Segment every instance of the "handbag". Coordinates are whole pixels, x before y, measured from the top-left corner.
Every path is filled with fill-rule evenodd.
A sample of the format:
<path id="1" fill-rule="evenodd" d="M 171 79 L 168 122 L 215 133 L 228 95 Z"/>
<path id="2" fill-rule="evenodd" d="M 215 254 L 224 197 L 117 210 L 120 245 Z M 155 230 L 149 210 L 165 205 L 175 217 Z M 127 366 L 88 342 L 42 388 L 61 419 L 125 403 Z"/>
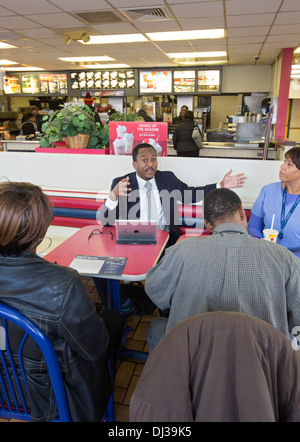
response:
<path id="1" fill-rule="evenodd" d="M 192 133 L 192 137 L 194 141 L 199 149 L 203 147 L 201 134 L 199 128 L 196 126 L 195 126 Z"/>

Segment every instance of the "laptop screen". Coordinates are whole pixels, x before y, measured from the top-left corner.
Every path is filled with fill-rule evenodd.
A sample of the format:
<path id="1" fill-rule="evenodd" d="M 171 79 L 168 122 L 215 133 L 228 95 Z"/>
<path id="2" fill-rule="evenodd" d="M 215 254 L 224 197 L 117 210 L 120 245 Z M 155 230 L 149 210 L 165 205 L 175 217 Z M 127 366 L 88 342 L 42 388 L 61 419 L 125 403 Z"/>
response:
<path id="1" fill-rule="evenodd" d="M 157 242 L 156 236 L 157 232 L 157 221 L 135 220 L 116 220 L 115 224 L 116 230 L 116 244 L 156 244 Z"/>

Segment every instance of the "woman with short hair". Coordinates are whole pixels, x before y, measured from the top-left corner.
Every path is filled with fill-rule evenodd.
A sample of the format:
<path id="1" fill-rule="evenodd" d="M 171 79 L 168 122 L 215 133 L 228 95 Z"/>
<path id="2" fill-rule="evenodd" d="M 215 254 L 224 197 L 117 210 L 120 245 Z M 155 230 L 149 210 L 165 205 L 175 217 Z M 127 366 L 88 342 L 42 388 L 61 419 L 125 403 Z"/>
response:
<path id="1" fill-rule="evenodd" d="M 119 343 L 122 333 L 123 321 L 120 312 L 106 310 L 102 318 L 98 316 L 93 302 L 76 270 L 48 262 L 36 254 L 37 247 L 42 241 L 52 220 L 52 207 L 47 197 L 39 187 L 30 183 L 16 182 L 1 182 L 0 187 L 0 302 L 15 308 L 38 326 L 49 338 L 53 344 L 60 364 L 68 399 L 72 421 L 99 421 L 105 411 L 112 389 L 107 362 L 108 351 Z M 29 366 L 27 371 L 28 383 L 27 393 L 31 406 L 32 421 L 49 421 L 57 418 L 57 411 L 45 361 L 35 359 L 29 351 Z M 111 328 L 115 327 L 113 335 L 107 331 L 106 323 Z"/>

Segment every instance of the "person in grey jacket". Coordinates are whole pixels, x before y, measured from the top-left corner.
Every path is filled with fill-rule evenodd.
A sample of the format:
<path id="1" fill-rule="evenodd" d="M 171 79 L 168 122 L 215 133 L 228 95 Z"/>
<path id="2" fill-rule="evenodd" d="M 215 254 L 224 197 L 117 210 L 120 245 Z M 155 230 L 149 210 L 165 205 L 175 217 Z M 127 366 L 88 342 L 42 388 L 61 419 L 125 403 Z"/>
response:
<path id="1" fill-rule="evenodd" d="M 192 157 L 199 157 L 199 148 L 196 144 L 192 137 L 193 130 L 195 125 L 194 124 L 194 116 L 192 111 L 186 111 L 183 116 L 183 122 L 176 126 L 173 136 L 173 144 L 174 148 L 177 152 L 177 156 Z"/>
<path id="2" fill-rule="evenodd" d="M 149 352 L 153 349 L 160 339 L 178 323 L 191 316 L 212 311 L 235 311 L 254 316 L 272 324 L 290 339 L 293 339 L 293 333 L 300 324 L 300 261 L 294 254 L 279 244 L 251 237 L 247 231 L 247 219 L 240 199 L 236 193 L 226 188 L 211 190 L 204 198 L 204 215 L 206 227 L 212 232 L 211 236 L 187 238 L 166 250 L 164 256 L 158 264 L 147 272 L 145 290 L 150 299 L 162 310 L 170 309 L 169 318 L 158 318 L 151 322 L 148 331 Z"/>
<path id="3" fill-rule="evenodd" d="M 47 197 L 38 186 L 28 183 L 1 182 L 0 187 L 0 302 L 16 309 L 38 326 L 50 339 L 57 354 L 67 394 L 71 415 L 73 421 L 99 421 L 105 410 L 112 391 L 107 361 L 108 354 L 112 348 L 117 347 L 122 334 L 123 322 L 119 311 L 104 311 L 102 319 L 97 313 L 93 302 L 76 270 L 48 262 L 36 254 L 36 248 L 43 239 L 52 220 L 52 208 Z M 27 370 L 28 386 L 26 394 L 30 403 L 32 421 L 49 421 L 57 418 L 57 413 L 53 392 L 44 360 L 35 356 L 34 347 L 27 349 Z M 15 333 L 8 337 L 16 340 Z"/>

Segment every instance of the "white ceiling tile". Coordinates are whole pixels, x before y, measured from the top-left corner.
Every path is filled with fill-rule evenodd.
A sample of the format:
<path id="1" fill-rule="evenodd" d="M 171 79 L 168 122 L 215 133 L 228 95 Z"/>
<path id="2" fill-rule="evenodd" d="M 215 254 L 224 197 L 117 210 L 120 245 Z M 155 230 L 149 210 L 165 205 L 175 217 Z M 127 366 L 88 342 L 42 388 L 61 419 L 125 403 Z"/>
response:
<path id="1" fill-rule="evenodd" d="M 16 44 L 19 48 L 1 50 L 1 57 L 25 64 L 34 63 L 37 67 L 39 60 L 45 69 L 69 69 L 70 65 L 56 59 L 61 56 L 106 55 L 115 58 L 117 63 L 127 63 L 133 67 L 171 66 L 171 61 L 163 52 L 176 52 L 216 50 L 228 50 L 230 64 L 253 64 L 252 56 L 256 53 L 261 52 L 259 63 L 272 63 L 283 47 L 292 47 L 300 42 L 300 0 L 152 0 L 111 0 L 0 0 L 0 38 L 12 44 Z M 101 34 L 105 35 L 143 32 L 141 33 L 168 31 L 202 29 L 225 28 L 225 22 L 228 38 L 214 40 L 200 40 L 145 43 L 93 45 L 83 45 L 73 40 L 70 45 L 64 45 L 63 32 L 88 30 L 92 35 Z M 75 16 L 77 12 L 110 11 L 159 7 L 169 9 L 175 18 L 170 20 L 132 21 L 125 19 L 121 22 L 89 25 Z"/>
<path id="2" fill-rule="evenodd" d="M 272 26 L 271 30 L 270 31 L 270 35 L 276 34 L 275 35 L 287 34 L 291 34 L 299 32 L 299 24 L 290 24 L 288 25 L 278 25 Z"/>
<path id="3" fill-rule="evenodd" d="M 264 42 L 265 38 L 265 36 L 253 36 L 249 37 L 232 37 L 228 38 L 228 43 L 229 45 L 236 44 L 245 44 L 258 43 L 262 44 Z"/>
<path id="4" fill-rule="evenodd" d="M 1 6 L 4 6 L 12 11 L 22 15 L 28 15 L 36 13 L 50 13 L 61 12 L 61 10 L 55 6 L 50 2 L 45 0 L 28 0 L 21 2 L 18 0 L 1 0 Z"/>
<path id="5" fill-rule="evenodd" d="M 202 3 L 203 2 L 193 3 L 188 2 L 176 5 L 172 5 L 171 8 L 172 12 L 179 18 L 188 18 L 218 16 L 223 16 L 223 5 L 222 1 L 213 1 Z"/>
<path id="6" fill-rule="evenodd" d="M 33 31 L 36 25 L 34 22 L 29 19 L 25 18 L 21 16 L 10 16 L 8 17 L 0 17 L 0 25 L 4 28 L 13 30 L 31 28 Z"/>
<path id="7" fill-rule="evenodd" d="M 242 45 L 231 45 L 229 46 L 230 54 L 238 52 L 248 52 L 253 53 L 253 55 L 257 54 L 259 51 L 261 47 L 261 45 L 259 44 L 248 45 L 244 44 L 245 45 L 240 44 Z"/>
<path id="8" fill-rule="evenodd" d="M 40 15 L 32 14 L 30 17 L 32 20 L 41 25 L 52 27 L 67 26 L 78 26 L 83 25 L 83 22 L 73 17 L 69 14 L 65 13 L 55 13 L 53 14 L 38 14 Z"/>
<path id="9" fill-rule="evenodd" d="M 136 8 L 134 9 L 153 7 L 163 7 L 166 5 L 165 4 L 164 0 L 159 0 L 155 1 L 152 6 L 148 1 L 142 0 L 112 0 L 108 2 L 113 6 L 113 7 L 121 9 L 131 9 Z"/>
<path id="10" fill-rule="evenodd" d="M 281 8 L 281 11 L 295 11 L 300 10 L 300 4 L 299 0 L 285 0 Z"/>
<path id="11" fill-rule="evenodd" d="M 0 17 L 11 16 L 15 15 L 16 13 L 12 11 L 2 7 L 0 7 Z"/>
<path id="12" fill-rule="evenodd" d="M 285 41 L 296 42 L 300 41 L 300 28 L 299 31 L 297 34 L 275 35 L 269 35 L 267 39 L 267 42 L 274 42 L 278 41 L 278 42 L 282 41 L 283 42 Z"/>
<path id="13" fill-rule="evenodd" d="M 259 11 L 259 13 L 277 12 L 281 2 L 281 0 L 253 0 L 249 1 L 241 0 L 227 0 L 225 4 L 226 14 L 231 15 L 255 14 Z"/>
<path id="14" fill-rule="evenodd" d="M 265 36 L 268 34 L 270 27 L 264 26 L 266 27 L 250 27 L 232 28 L 228 28 L 227 30 L 227 34 L 229 38 L 234 37 L 251 37 L 255 35 L 256 36 Z"/>
<path id="15" fill-rule="evenodd" d="M 278 14 L 278 16 L 277 16 L 274 24 L 276 25 L 285 24 L 298 24 L 299 26 L 300 20 L 300 11 L 296 11 L 292 12 L 283 12 Z"/>
<path id="16" fill-rule="evenodd" d="M 20 33 L 21 33 L 26 36 L 34 38 L 37 37 L 42 39 L 44 38 L 53 37 L 57 37 L 60 35 L 59 34 L 51 29 L 47 28 L 35 28 L 33 33 L 32 29 L 21 29 L 17 31 Z"/>
<path id="17" fill-rule="evenodd" d="M 195 18 L 191 18 L 187 19 L 179 18 L 178 22 L 182 29 L 183 30 L 191 30 L 212 29 L 223 29 L 225 26 L 224 16 L 217 16 L 215 17 Z"/>
<path id="18" fill-rule="evenodd" d="M 242 27 L 247 26 L 245 27 L 254 26 L 266 26 L 271 25 L 275 17 L 275 13 L 269 13 L 271 14 L 266 14 L 242 15 L 232 16 L 234 15 L 227 16 L 227 26 L 230 27 Z"/>
<path id="19" fill-rule="evenodd" d="M 112 7 L 104 0 L 51 0 L 51 4 L 52 3 L 58 7 L 65 11 L 73 12 L 77 12 L 81 11 L 82 12 L 96 10 L 98 11 L 106 9 L 110 9 Z"/>

